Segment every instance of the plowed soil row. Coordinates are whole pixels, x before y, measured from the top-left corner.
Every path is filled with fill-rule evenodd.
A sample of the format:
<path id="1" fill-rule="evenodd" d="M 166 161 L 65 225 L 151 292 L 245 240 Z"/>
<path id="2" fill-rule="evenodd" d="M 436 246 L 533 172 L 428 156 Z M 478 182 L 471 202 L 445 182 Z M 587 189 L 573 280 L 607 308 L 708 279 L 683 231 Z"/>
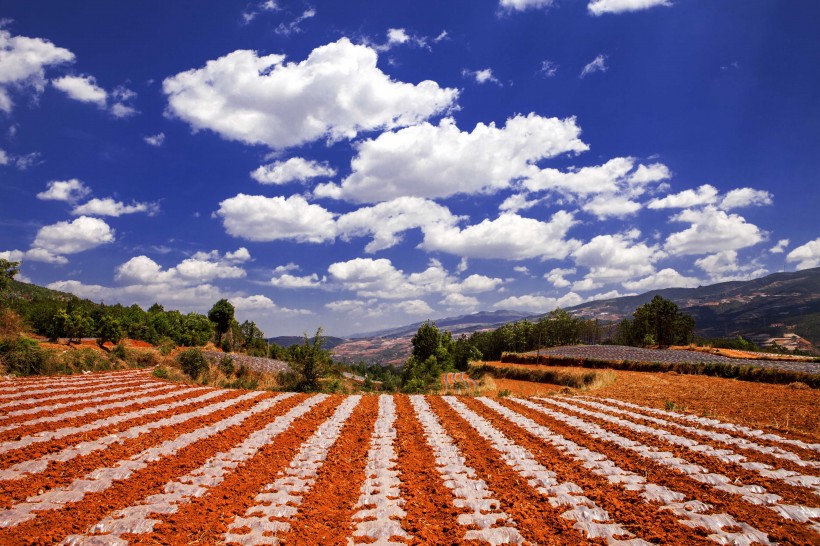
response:
<path id="1" fill-rule="evenodd" d="M 812 476 L 818 471 L 757 451 L 699 436 L 685 429 L 626 414 L 559 397 L 560 404 L 521 399 L 391 395 L 395 408 L 391 496 L 379 495 L 381 466 L 368 463 L 381 400 L 375 394 L 357 397 L 194 390 L 175 385 L 168 398 L 143 404 L 147 408 L 217 392 L 216 396 L 87 431 L 4 452 L 0 470 L 46 456 L 49 464 L 30 473 L 0 475 L 0 544 L 56 544 L 71 536 L 70 545 L 112 543 L 117 539 L 134 544 L 217 544 L 242 535 L 285 544 L 479 544 L 467 537 L 493 537 L 498 543 L 518 537 L 530 544 L 612 544 L 632 538 L 631 544 L 715 544 L 721 537 L 761 531 L 759 543 L 820 544 L 820 496 L 812 488 L 761 475 L 754 466 L 744 467 L 737 462 L 760 463 Z M 745 495 L 724 491 L 674 468 L 685 462 L 726 477 L 732 486 L 760 485 Z M 138 407 L 108 410 L 80 419 L 21 426 L 16 432 L 22 441 L 34 434 L 130 412 Z M 763 491 L 780 496 L 776 503 L 801 507 L 801 522 L 760 502 Z M 139 430 L 133 428 L 195 411 L 201 412 L 173 423 Z M 812 462 L 818 453 L 781 445 Z M 373 511 L 369 521 L 388 521 L 383 530 L 367 523 L 366 509 Z M 73 448 L 85 442 L 96 447 L 86 454 Z M 110 374 L 111 382 L 128 381 L 128 375 Z M 692 440 L 703 446 L 691 449 L 681 444 Z M 479 495 L 460 484 L 484 488 Z M 364 483 L 370 483 L 370 496 L 362 495 Z M 670 503 L 693 514 L 675 513 Z M 732 463 L 725 454 L 746 457 Z M 255 521 L 255 530 L 237 522 Z M 651 497 L 664 490 L 667 500 Z M 71 457 L 60 461 L 58 454 L 71 452 Z M 369 536 L 353 536 L 365 528 Z M 124 385 L 123 394 L 137 386 Z M 38 389 L 30 380 L 25 389 Z"/>

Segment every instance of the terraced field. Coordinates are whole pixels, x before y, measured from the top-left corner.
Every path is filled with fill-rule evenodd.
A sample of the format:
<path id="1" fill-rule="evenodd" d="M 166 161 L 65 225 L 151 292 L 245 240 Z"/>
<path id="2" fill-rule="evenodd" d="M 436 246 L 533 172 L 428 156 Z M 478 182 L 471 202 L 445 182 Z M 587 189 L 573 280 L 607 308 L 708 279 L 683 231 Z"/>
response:
<path id="1" fill-rule="evenodd" d="M 141 370 L 71 377 L 5 380 L 0 385 L 0 544 L 365 544 L 587 544 L 820 544 L 820 443 L 754 430 L 743 425 L 661 410 L 612 399 L 587 397 L 499 399 L 446 396 L 284 394 L 211 389 L 163 383 Z"/>

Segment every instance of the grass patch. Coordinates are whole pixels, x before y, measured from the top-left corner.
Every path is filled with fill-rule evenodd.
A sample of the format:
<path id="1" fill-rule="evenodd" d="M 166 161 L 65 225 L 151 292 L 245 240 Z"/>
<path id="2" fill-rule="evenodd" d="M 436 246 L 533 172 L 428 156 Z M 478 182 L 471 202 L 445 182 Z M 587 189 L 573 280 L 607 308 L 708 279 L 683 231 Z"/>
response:
<path id="1" fill-rule="evenodd" d="M 497 378 L 558 385 L 584 390 L 590 390 L 611 384 L 615 381 L 615 374 L 611 370 L 597 371 L 582 371 L 539 369 L 530 369 L 515 367 L 499 367 L 486 365 L 471 366 L 470 373 L 471 377 L 478 377 L 484 374 Z"/>

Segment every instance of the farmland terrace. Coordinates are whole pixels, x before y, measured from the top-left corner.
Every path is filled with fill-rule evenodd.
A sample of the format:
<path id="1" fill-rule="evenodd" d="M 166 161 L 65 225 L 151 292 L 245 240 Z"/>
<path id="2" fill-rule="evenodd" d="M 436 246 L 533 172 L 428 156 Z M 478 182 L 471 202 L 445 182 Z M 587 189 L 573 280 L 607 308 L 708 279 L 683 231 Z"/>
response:
<path id="1" fill-rule="evenodd" d="M 816 435 L 761 431 L 746 424 L 669 411 L 643 404 L 602 397 L 505 398 L 405 395 L 328 395 L 226 390 L 156 381 L 147 371 L 123 371 L 79 376 L 8 379 L 0 383 L 0 544 L 173 544 L 194 543 L 267 544 L 441 544 L 445 543 L 536 544 L 817 544 L 820 540 L 820 444 Z M 817 391 L 793 392 L 811 403 Z M 752 385 L 753 389 L 786 391 L 787 387 Z"/>
<path id="2" fill-rule="evenodd" d="M 813 374 L 820 373 L 820 363 L 782 360 L 746 359 L 732 358 L 698 351 L 649 349 L 626 346 L 602 345 L 576 345 L 547 348 L 523 354 L 534 356 L 538 353 L 542 356 L 587 359 L 616 362 L 621 361 L 649 362 L 693 364 L 731 364 L 737 366 L 753 366 Z"/>

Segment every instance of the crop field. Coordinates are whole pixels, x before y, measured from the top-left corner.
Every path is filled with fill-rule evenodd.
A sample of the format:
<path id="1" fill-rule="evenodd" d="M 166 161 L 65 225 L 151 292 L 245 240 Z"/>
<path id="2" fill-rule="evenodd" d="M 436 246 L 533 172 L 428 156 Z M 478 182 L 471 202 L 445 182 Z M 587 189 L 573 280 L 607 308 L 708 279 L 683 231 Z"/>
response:
<path id="1" fill-rule="evenodd" d="M 606 544 L 636 546 L 646 544 L 820 544 L 820 445 L 816 437 L 759 430 L 747 425 L 600 396 L 520 398 L 402 395 L 327 395 L 226 390 L 161 382 L 143 370 L 54 378 L 0 380 L 0 544 L 412 544 Z"/>

